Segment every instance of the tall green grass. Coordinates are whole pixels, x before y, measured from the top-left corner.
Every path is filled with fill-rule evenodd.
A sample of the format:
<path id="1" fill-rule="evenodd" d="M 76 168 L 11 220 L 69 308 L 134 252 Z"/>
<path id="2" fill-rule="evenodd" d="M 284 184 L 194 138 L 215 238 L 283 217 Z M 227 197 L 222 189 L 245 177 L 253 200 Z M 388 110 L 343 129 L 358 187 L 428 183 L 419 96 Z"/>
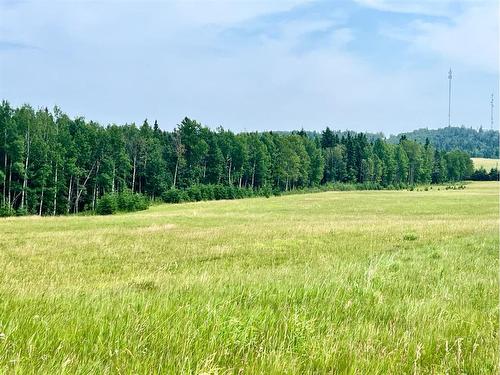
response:
<path id="1" fill-rule="evenodd" d="M 498 183 L 471 183 L 463 190 L 329 192 L 278 197 L 154 206 L 147 211 L 103 217 L 9 218 L 0 220 L 0 373 L 264 373 L 269 374 L 366 373 L 448 373 L 489 374 L 498 372 Z"/>

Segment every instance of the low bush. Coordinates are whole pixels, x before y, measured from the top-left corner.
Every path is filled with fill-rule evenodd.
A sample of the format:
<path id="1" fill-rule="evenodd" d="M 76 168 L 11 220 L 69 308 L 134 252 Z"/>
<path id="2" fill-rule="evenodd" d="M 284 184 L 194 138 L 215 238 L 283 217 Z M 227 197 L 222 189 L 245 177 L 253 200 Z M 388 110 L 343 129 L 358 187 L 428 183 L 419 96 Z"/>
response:
<path id="1" fill-rule="evenodd" d="M 499 177 L 499 172 L 497 168 L 492 168 L 488 173 L 484 167 L 480 167 L 480 168 L 474 171 L 469 178 L 470 180 L 477 181 L 498 181 Z"/>
<path id="2" fill-rule="evenodd" d="M 96 208 L 96 213 L 100 215 L 109 215 L 118 212 L 133 212 L 147 209 L 149 206 L 149 200 L 141 194 L 133 193 L 129 190 L 118 193 L 111 193 L 105 194 L 98 200 Z"/>
<path id="3" fill-rule="evenodd" d="M 203 199 L 204 200 L 214 200 L 215 198 L 214 190 L 214 186 L 210 184 L 206 185 L 199 185 Z"/>
<path id="4" fill-rule="evenodd" d="M 186 189 L 186 193 L 189 199 L 189 201 L 199 201 L 203 200 L 203 195 L 199 185 L 194 185 Z"/>
<path id="5" fill-rule="evenodd" d="M 257 195 L 266 197 L 268 198 L 273 195 L 273 193 L 272 188 L 268 185 L 266 185 L 258 189 L 257 191 Z"/>
<path id="6" fill-rule="evenodd" d="M 114 214 L 117 210 L 117 202 L 116 195 L 114 194 L 105 194 L 98 200 L 96 208 L 96 213 L 100 215 L 109 215 Z"/>
<path id="7" fill-rule="evenodd" d="M 129 189 L 124 191 L 117 194 L 117 211 L 130 212 L 148 209 L 149 203 L 147 198 L 140 194 L 132 193 Z"/>
<path id="8" fill-rule="evenodd" d="M 0 217 L 7 217 L 15 215 L 15 211 L 12 209 L 7 205 L 2 205 L 4 206 L 0 206 Z"/>
<path id="9" fill-rule="evenodd" d="M 26 208 L 18 208 L 15 212 L 15 216 L 27 216 L 29 213 Z"/>
<path id="10" fill-rule="evenodd" d="M 167 203 L 179 203 L 181 202 L 181 198 L 180 191 L 181 190 L 173 188 L 166 191 L 162 194 L 162 200 Z"/>
<path id="11" fill-rule="evenodd" d="M 214 186 L 214 198 L 217 200 L 227 199 L 227 192 L 226 187 L 220 184 L 218 184 Z"/>

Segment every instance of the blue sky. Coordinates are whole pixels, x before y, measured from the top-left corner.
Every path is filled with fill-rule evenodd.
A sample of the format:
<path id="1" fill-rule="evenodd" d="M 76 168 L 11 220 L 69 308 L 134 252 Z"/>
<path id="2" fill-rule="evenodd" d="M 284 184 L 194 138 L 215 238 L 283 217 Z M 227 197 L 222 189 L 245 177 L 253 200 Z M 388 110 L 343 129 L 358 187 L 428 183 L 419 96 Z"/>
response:
<path id="1" fill-rule="evenodd" d="M 188 116 L 212 127 L 221 125 L 234 131 L 307 129 L 320 130 L 327 126 L 337 129 L 393 133 L 424 127 L 434 128 L 447 125 L 448 97 L 447 70 L 453 68 L 452 124 L 489 128 L 490 95 L 494 92 L 497 111 L 499 72 L 498 28 L 499 10 L 497 1 L 475 1 L 301 0 L 138 1 L 134 0 L 72 1 L 36 1 L 0 0 L 0 97 L 16 105 L 28 102 L 36 107 L 57 105 L 72 116 L 81 115 L 104 124 L 149 121 L 157 120 L 163 129 L 172 129 L 183 117 Z"/>

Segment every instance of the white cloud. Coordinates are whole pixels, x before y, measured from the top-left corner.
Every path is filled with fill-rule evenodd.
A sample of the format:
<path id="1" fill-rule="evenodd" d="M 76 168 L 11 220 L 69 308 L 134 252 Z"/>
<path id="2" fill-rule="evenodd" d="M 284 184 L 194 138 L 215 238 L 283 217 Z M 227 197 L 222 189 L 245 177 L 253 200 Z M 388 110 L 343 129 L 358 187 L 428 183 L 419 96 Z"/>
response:
<path id="1" fill-rule="evenodd" d="M 227 25 L 237 23 L 271 13 L 282 12 L 289 10 L 295 7 L 313 1 L 311 0 L 276 0 L 272 1 L 264 0 L 211 0 L 197 1 L 190 0 L 186 1 L 173 2 L 174 12 L 177 18 L 182 20 L 186 23 L 190 23 L 206 25 L 207 24 Z"/>
<path id="2" fill-rule="evenodd" d="M 283 17 L 274 26 L 278 31 L 275 37 L 249 33 L 248 40 L 225 40 L 223 30 L 252 28 L 254 18 L 287 11 L 307 0 L 273 1 L 143 2 L 114 0 L 103 2 L 87 1 L 27 2 L 0 8 L 0 39 L 38 47 L 34 49 L 0 51 L 0 98 L 10 99 L 16 105 L 26 101 L 36 105 L 59 105 L 72 115 L 78 114 L 103 122 L 140 122 L 146 117 L 159 120 L 161 127 L 171 128 L 186 115 L 212 126 L 221 125 L 235 130 L 308 128 L 320 129 L 327 125 L 360 130 L 395 132 L 422 126 L 437 126 L 445 123 L 447 111 L 446 71 L 440 71 L 442 66 L 428 66 L 406 71 L 403 65 L 389 71 L 360 53 L 349 52 L 349 44 L 356 36 L 356 20 L 345 25 L 330 17 Z M 431 54 L 443 60 L 463 61 L 471 66 L 491 70 L 491 57 L 483 56 L 480 48 L 461 41 L 481 17 L 469 12 L 449 23 L 416 23 L 406 30 L 408 41 L 419 54 Z M 457 110 L 454 116 L 472 125 L 478 101 L 465 96 L 462 114 Z M 316 33 L 323 35 L 317 48 L 306 48 L 298 54 L 296 46 L 309 43 L 308 35 Z M 472 32 L 478 37 L 488 32 L 492 18 Z M 440 44 L 455 41 L 454 47 L 441 53 Z"/>
<path id="3" fill-rule="evenodd" d="M 411 0 L 355 0 L 355 2 L 363 6 L 364 6 L 383 11 L 399 13 L 410 13 L 428 15 L 445 15 L 449 14 L 450 6 L 453 2 L 453 0 L 417 0 L 419 1 Z"/>
<path id="4" fill-rule="evenodd" d="M 429 51 L 452 63 L 458 63 L 474 69 L 479 69 L 498 74 L 499 33 L 499 10 L 497 2 L 483 5 L 470 7 L 463 13 L 452 20 L 451 24 L 432 22 L 419 22 L 415 24 L 416 34 L 413 42 L 420 50 Z"/>

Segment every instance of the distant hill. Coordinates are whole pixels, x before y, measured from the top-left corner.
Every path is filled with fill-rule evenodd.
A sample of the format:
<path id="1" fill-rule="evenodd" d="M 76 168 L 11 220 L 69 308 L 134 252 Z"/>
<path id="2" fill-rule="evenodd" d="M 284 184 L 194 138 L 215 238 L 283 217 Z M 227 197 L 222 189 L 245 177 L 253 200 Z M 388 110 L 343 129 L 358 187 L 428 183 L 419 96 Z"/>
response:
<path id="1" fill-rule="evenodd" d="M 290 131 L 271 131 L 274 133 L 282 135 L 295 134 L 300 134 L 302 132 L 312 139 L 319 138 L 321 137 L 322 131 L 311 131 L 303 129 L 299 131 L 298 130 Z M 384 133 L 380 132 L 376 133 L 362 132 L 365 134 L 369 142 L 375 141 L 377 139 L 386 139 Z M 337 130 L 331 126 L 331 131 L 339 137 L 346 136 L 348 132 L 352 135 L 362 133 L 358 131 L 346 130 Z"/>
<path id="2" fill-rule="evenodd" d="M 462 127 L 444 127 L 446 128 L 432 129 L 422 128 L 411 132 L 392 135 L 387 140 L 392 143 L 398 143 L 401 136 L 404 135 L 409 139 L 424 143 L 427 137 L 433 146 L 440 150 L 449 151 L 456 149 L 469 153 L 472 157 L 495 158 L 499 158 L 499 132 L 496 130 L 487 130 Z"/>
<path id="3" fill-rule="evenodd" d="M 365 133 L 369 142 L 371 142 L 377 139 L 385 139 L 390 143 L 397 144 L 402 136 L 406 135 L 407 138 L 424 144 L 427 138 L 434 147 L 440 150 L 447 151 L 451 151 L 456 149 L 467 152 L 471 157 L 480 158 L 488 158 L 499 159 L 499 130 L 487 130 L 462 127 L 443 127 L 445 128 L 433 129 L 423 128 L 408 132 L 387 137 L 382 133 Z M 337 130 L 332 128 L 333 133 L 340 137 L 344 136 L 348 133 L 355 134 L 359 132 L 347 130 Z M 313 139 L 321 136 L 321 131 L 306 131 L 302 130 L 307 136 Z M 275 133 L 286 135 L 286 134 L 299 133 L 299 131 L 275 131 Z"/>

